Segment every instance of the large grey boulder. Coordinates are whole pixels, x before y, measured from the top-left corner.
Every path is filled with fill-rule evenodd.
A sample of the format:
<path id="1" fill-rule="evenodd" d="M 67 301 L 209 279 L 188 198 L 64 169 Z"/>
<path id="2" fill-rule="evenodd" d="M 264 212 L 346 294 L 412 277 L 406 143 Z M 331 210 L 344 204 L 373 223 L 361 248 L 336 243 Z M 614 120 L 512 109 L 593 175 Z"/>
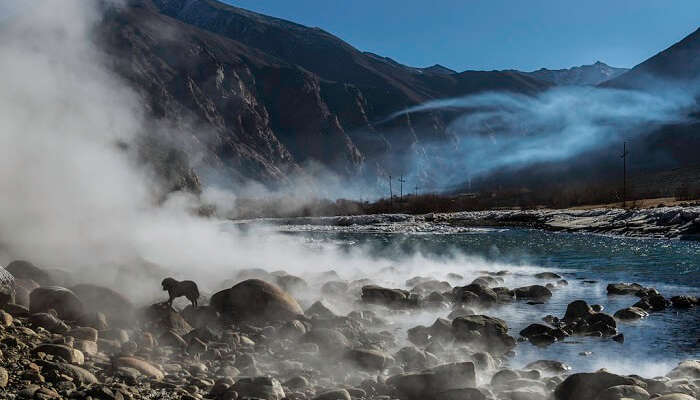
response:
<path id="1" fill-rule="evenodd" d="M 111 288 L 89 284 L 80 284 L 69 288 L 83 303 L 86 312 L 93 313 L 101 312 L 107 316 L 109 322 L 112 326 L 129 327 L 133 325 L 135 317 L 135 308 L 132 302 L 124 295 Z"/>
<path id="2" fill-rule="evenodd" d="M 462 341 L 477 345 L 483 350 L 493 354 L 502 354 L 512 349 L 516 344 L 515 339 L 507 334 L 509 328 L 504 320 L 483 315 L 473 315 L 455 318 L 452 322 L 453 333 L 455 338 Z"/>
<path id="3" fill-rule="evenodd" d="M 639 381 L 631 378 L 613 374 L 603 370 L 592 373 L 578 373 L 571 375 L 558 385 L 553 393 L 556 400 L 590 400 L 595 399 L 600 393 L 609 388 L 622 385 L 633 385 L 644 384 Z"/>
<path id="4" fill-rule="evenodd" d="M 409 373 L 396 375 L 391 377 L 387 380 L 387 384 L 393 386 L 405 397 L 411 399 L 442 399 L 441 394 L 448 391 L 473 388 L 476 386 L 476 378 L 474 365 L 470 362 L 462 362 L 458 363 L 445 364 L 417 373 Z"/>
<path id="5" fill-rule="evenodd" d="M 7 265 L 6 270 L 12 274 L 17 279 L 29 279 L 35 281 L 40 285 L 45 286 L 54 284 L 53 280 L 48 272 L 42 269 L 37 267 L 29 261 L 21 260 L 16 260 Z"/>
<path id="6" fill-rule="evenodd" d="M 84 303 L 69 289 L 57 286 L 48 286 L 34 289 L 30 294 L 30 303 L 29 308 L 31 313 L 37 313 L 46 312 L 52 309 L 56 311 L 59 317 L 64 320 L 75 321 L 79 320 L 84 314 Z"/>
<path id="7" fill-rule="evenodd" d="M 289 321 L 297 319 L 303 314 L 303 310 L 293 297 L 276 286 L 267 282 L 257 279 L 250 279 L 239 283 L 229 289 L 223 290 L 213 295 L 209 304 L 226 319 L 237 322 L 250 321 L 267 321 L 280 320 Z"/>

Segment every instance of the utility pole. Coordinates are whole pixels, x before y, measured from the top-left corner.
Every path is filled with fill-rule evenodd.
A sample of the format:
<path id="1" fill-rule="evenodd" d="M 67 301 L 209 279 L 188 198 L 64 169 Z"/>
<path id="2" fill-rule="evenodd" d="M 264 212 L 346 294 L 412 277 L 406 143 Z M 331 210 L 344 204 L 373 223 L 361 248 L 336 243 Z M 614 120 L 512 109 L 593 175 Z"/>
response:
<path id="1" fill-rule="evenodd" d="M 629 154 L 629 153 L 626 148 L 626 142 L 627 141 L 623 142 L 623 155 L 622 153 L 621 157 L 623 160 L 623 208 L 626 208 L 626 174 L 627 176 L 626 170 L 627 158 Z"/>
<path id="2" fill-rule="evenodd" d="M 399 180 L 398 180 L 400 183 L 400 199 L 403 200 L 403 183 L 406 181 L 403 179 L 403 175 L 401 175 Z"/>
<path id="3" fill-rule="evenodd" d="M 419 186 L 415 185 L 415 197 L 419 196 L 418 195 L 418 187 Z"/>
<path id="4" fill-rule="evenodd" d="M 390 201 L 393 202 L 393 197 L 392 182 L 392 178 L 390 174 L 388 178 L 389 180 L 390 197 Z"/>

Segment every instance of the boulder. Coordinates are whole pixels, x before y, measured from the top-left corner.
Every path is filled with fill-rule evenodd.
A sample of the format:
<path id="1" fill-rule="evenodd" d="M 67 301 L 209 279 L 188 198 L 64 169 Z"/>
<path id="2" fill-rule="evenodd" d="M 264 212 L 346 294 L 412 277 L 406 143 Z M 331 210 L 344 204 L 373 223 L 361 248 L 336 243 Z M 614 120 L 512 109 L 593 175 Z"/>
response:
<path id="1" fill-rule="evenodd" d="M 687 360 L 680 363 L 666 375 L 668 377 L 672 379 L 680 379 L 684 378 L 693 380 L 700 379 L 700 360 Z"/>
<path id="2" fill-rule="evenodd" d="M 578 373 L 571 375 L 558 385 L 553 393 L 556 400 L 588 400 L 595 399 L 600 393 L 609 388 L 622 385 L 635 385 L 639 382 L 631 378 L 613 374 L 603 370 L 593 373 Z"/>
<path id="3" fill-rule="evenodd" d="M 383 370 L 394 363 L 393 357 L 379 350 L 358 348 L 360 349 L 352 349 L 347 352 L 345 358 L 353 362 L 362 368 L 370 370 Z"/>
<path id="4" fill-rule="evenodd" d="M 164 377 L 164 373 L 156 367 L 150 363 L 144 360 L 138 358 L 132 357 L 119 357 L 113 360 L 114 366 L 116 368 L 123 367 L 132 368 L 137 370 L 141 373 L 154 379 L 158 380 L 162 380 Z"/>
<path id="5" fill-rule="evenodd" d="M 46 312 L 52 309 L 56 311 L 59 317 L 64 320 L 75 321 L 79 320 L 84 314 L 84 305 L 80 299 L 69 289 L 57 286 L 49 286 L 45 287 L 40 287 L 33 290 L 30 295 L 30 306 L 29 308 L 31 313 L 37 313 Z"/>
<path id="6" fill-rule="evenodd" d="M 322 392 L 316 395 L 312 400 L 351 400 L 350 393 L 345 389 L 333 389 L 335 390 L 330 390 Z"/>
<path id="7" fill-rule="evenodd" d="M 693 396 L 687 394 L 681 393 L 673 393 L 669 394 L 665 394 L 659 397 L 655 397 L 654 400 L 697 400 L 697 398 Z"/>
<path id="8" fill-rule="evenodd" d="M 634 385 L 620 385 L 616 386 L 610 387 L 598 393 L 596 400 L 648 400 L 650 395 L 645 389 Z"/>
<path id="9" fill-rule="evenodd" d="M 646 318 L 649 314 L 641 308 L 635 307 L 629 307 L 624 309 L 618 310 L 614 315 L 614 317 L 620 320 L 630 321 L 633 320 L 638 320 L 644 318 Z"/>
<path id="10" fill-rule="evenodd" d="M 552 292 L 544 286 L 540 285 L 533 285 L 529 286 L 521 287 L 515 289 L 515 294 L 517 299 L 537 299 L 542 300 L 550 298 L 552 296 Z"/>
<path id="11" fill-rule="evenodd" d="M 43 286 L 53 285 L 54 283 L 48 272 L 37 267 L 29 261 L 21 260 L 16 260 L 9 263 L 5 269 L 13 275 L 15 279 L 27 279 L 32 280 Z"/>
<path id="12" fill-rule="evenodd" d="M 302 278 L 292 275 L 284 275 L 276 277 L 275 282 L 280 288 L 286 292 L 291 293 L 302 293 L 307 290 L 308 290 L 309 286 L 307 282 Z"/>
<path id="13" fill-rule="evenodd" d="M 520 331 L 520 336 L 527 338 L 538 335 L 547 334 L 554 336 L 555 329 L 545 325 L 541 324 L 532 324 Z"/>
<path id="14" fill-rule="evenodd" d="M 323 353 L 334 355 L 332 354 L 340 355 L 350 348 L 350 341 L 339 331 L 334 329 L 318 328 L 310 331 L 300 338 L 301 343 L 315 343 Z"/>
<path id="15" fill-rule="evenodd" d="M 571 366 L 556 360 L 537 360 L 526 365 L 524 369 L 529 370 L 537 370 L 547 374 L 559 375 L 567 372 L 571 370 Z"/>
<path id="16" fill-rule="evenodd" d="M 127 297 L 120 293 L 110 288 L 91 284 L 80 284 L 69 288 L 83 302 L 86 312 L 93 313 L 101 312 L 105 315 L 112 326 L 123 327 L 128 327 L 133 325 L 135 314 L 135 307 Z"/>
<path id="17" fill-rule="evenodd" d="M 82 365 L 84 362 L 84 356 L 82 352 L 78 350 L 72 348 L 66 345 L 56 344 L 40 344 L 33 349 L 32 352 L 34 354 L 42 353 L 49 354 L 55 357 L 58 357 L 69 363 L 78 365 Z"/>
<path id="18" fill-rule="evenodd" d="M 495 305 L 498 301 L 498 296 L 496 292 L 485 286 L 472 283 L 472 284 L 460 287 L 455 287 L 453 290 L 453 295 L 457 302 L 460 302 L 469 305 L 471 304 L 485 306 L 490 306 Z"/>
<path id="19" fill-rule="evenodd" d="M 699 304 L 698 298 L 694 296 L 675 296 L 671 298 L 672 305 L 674 308 L 685 309 L 690 308 Z"/>
<path id="20" fill-rule="evenodd" d="M 452 322 L 453 335 L 456 339 L 475 344 L 480 345 L 481 349 L 489 352 L 493 354 L 502 354 L 512 349 L 516 344 L 515 339 L 507 334 L 508 327 L 504 320 L 483 315 L 472 315 L 455 318 Z"/>
<path id="21" fill-rule="evenodd" d="M 324 304 L 320 301 L 316 301 L 305 311 L 305 315 L 310 317 L 329 318 L 333 318 L 337 315 L 332 311 Z"/>
<path id="22" fill-rule="evenodd" d="M 71 377 L 76 382 L 82 385 L 86 385 L 95 384 L 99 382 L 94 374 L 86 369 L 76 365 L 65 363 L 50 363 L 46 362 L 43 367 L 43 371 L 50 370 L 55 370 L 62 374 Z"/>
<path id="23" fill-rule="evenodd" d="M 546 279 L 557 280 L 562 278 L 561 276 L 555 273 L 549 272 L 541 272 L 543 273 L 538 273 L 534 274 L 534 277 L 540 279 Z"/>
<path id="24" fill-rule="evenodd" d="M 412 292 L 421 293 L 426 293 L 435 291 L 438 292 L 447 292 L 452 290 L 452 286 L 448 282 L 435 280 L 427 280 L 429 281 L 422 282 L 414 286 L 411 290 Z"/>
<path id="25" fill-rule="evenodd" d="M 238 379 L 231 389 L 237 393 L 239 398 L 252 398 L 266 400 L 281 400 L 285 397 L 285 393 L 279 381 L 274 378 L 266 376 L 262 376 L 258 377 L 251 377 Z"/>
<path id="26" fill-rule="evenodd" d="M 29 320 L 30 325 L 34 327 L 41 327 L 52 333 L 57 333 L 62 334 L 67 332 L 70 328 L 62 321 L 56 317 L 52 314 L 46 313 L 37 313 L 30 315 Z"/>
<path id="27" fill-rule="evenodd" d="M 649 296 L 641 298 L 638 302 L 632 306 L 648 311 L 661 311 L 665 309 L 671 305 L 671 302 L 662 296 L 657 294 L 654 294 Z"/>
<path id="28" fill-rule="evenodd" d="M 401 289 L 391 289 L 373 285 L 368 285 L 361 288 L 361 297 L 364 303 L 382 305 L 392 307 L 404 307 L 409 305 L 409 292 Z"/>
<path id="29" fill-rule="evenodd" d="M 582 300 L 577 300 L 570 303 L 567 307 L 564 318 L 563 317 L 564 321 L 569 322 L 573 321 L 579 318 L 586 319 L 593 315 L 594 313 L 593 309 L 588 305 L 586 301 Z"/>
<path id="30" fill-rule="evenodd" d="M 447 391 L 454 390 L 472 388 L 476 386 L 476 377 L 473 363 L 469 362 L 459 362 L 461 363 L 444 364 L 419 373 L 412 373 L 396 375 L 391 377 L 387 380 L 387 384 L 393 386 L 401 393 L 408 398 L 413 399 L 441 399 L 440 394 Z"/>
<path id="31" fill-rule="evenodd" d="M 182 337 L 194 329 L 180 314 L 175 311 L 165 303 L 157 303 L 143 309 L 140 313 L 142 322 L 146 329 L 160 336 L 168 332 L 173 332 Z"/>
<path id="32" fill-rule="evenodd" d="M 637 295 L 645 290 L 644 286 L 634 283 L 631 284 L 627 283 L 616 283 L 607 285 L 607 293 L 610 295 Z"/>
<path id="33" fill-rule="evenodd" d="M 258 279 L 250 279 L 239 283 L 231 288 L 218 292 L 211 297 L 210 304 L 226 319 L 237 322 L 250 321 L 295 320 L 304 312 L 295 299 L 275 285 L 266 282 Z"/>

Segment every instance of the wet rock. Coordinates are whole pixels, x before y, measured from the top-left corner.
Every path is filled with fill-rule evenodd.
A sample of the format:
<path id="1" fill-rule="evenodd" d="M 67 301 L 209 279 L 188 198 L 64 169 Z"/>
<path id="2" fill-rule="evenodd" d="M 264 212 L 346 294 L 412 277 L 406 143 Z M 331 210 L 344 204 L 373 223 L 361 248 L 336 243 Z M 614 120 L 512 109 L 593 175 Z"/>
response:
<path id="1" fill-rule="evenodd" d="M 571 370 L 571 366 L 568 365 L 559 361 L 551 360 L 537 360 L 526 365 L 524 369 L 528 369 L 538 370 L 548 374 L 552 374 L 557 375 L 565 373 Z"/>
<path id="2" fill-rule="evenodd" d="M 554 396 L 556 400 L 586 400 L 595 399 L 600 393 L 609 388 L 622 385 L 636 385 L 640 381 L 603 371 L 599 371 L 592 373 L 577 373 L 570 376 L 557 386 L 554 392 Z"/>
<path id="3" fill-rule="evenodd" d="M 699 301 L 697 297 L 693 296 L 675 296 L 671 298 L 672 305 L 674 308 L 685 309 L 690 308 L 698 305 Z"/>
<path id="4" fill-rule="evenodd" d="M 577 300 L 572 302 L 568 305 L 563 319 L 568 322 L 573 321 L 579 318 L 586 319 L 592 316 L 594 313 L 593 309 L 583 300 Z"/>
<path id="5" fill-rule="evenodd" d="M 624 309 L 618 310 L 613 316 L 618 319 L 627 321 L 638 320 L 644 318 L 646 318 L 649 314 L 641 308 L 633 307 L 629 307 Z"/>
<path id="6" fill-rule="evenodd" d="M 299 342 L 306 343 L 313 343 L 317 345 L 321 351 L 327 354 L 341 354 L 350 348 L 350 343 L 346 336 L 339 331 L 334 329 L 318 328 L 320 329 L 314 329 L 302 336 Z"/>
<path id="7" fill-rule="evenodd" d="M 333 389 L 335 390 L 330 390 L 322 392 L 315 396 L 312 400 L 351 400 L 350 393 L 345 389 Z"/>
<path id="8" fill-rule="evenodd" d="M 275 282 L 281 289 L 289 293 L 302 293 L 308 289 L 309 285 L 304 279 L 297 276 L 285 274 L 286 275 L 278 276 L 276 277 Z"/>
<path id="9" fill-rule="evenodd" d="M 483 348 L 493 354 L 502 354 L 516 346 L 515 339 L 507 334 L 508 327 L 504 320 L 483 315 L 474 315 L 472 316 L 458 317 L 452 321 L 453 334 L 457 339 L 482 345 Z"/>
<path id="10" fill-rule="evenodd" d="M 539 324 L 532 324 L 520 331 L 520 334 L 522 337 L 529 338 L 533 336 L 545 334 L 549 334 L 553 336 L 553 333 L 555 329 L 545 325 Z"/>
<path id="11" fill-rule="evenodd" d="M 542 300 L 550 298 L 552 296 L 552 292 L 544 286 L 540 285 L 533 285 L 529 286 L 521 287 L 515 289 L 515 294 L 517 299 L 537 299 Z"/>
<path id="12" fill-rule="evenodd" d="M 150 331 L 158 335 L 162 335 L 168 332 L 173 332 L 182 337 L 193 330 L 193 329 L 182 316 L 165 303 L 156 303 L 142 310 L 141 315 L 141 319 L 148 331 Z"/>
<path id="13" fill-rule="evenodd" d="M 441 392 L 436 395 L 435 398 L 441 400 L 487 400 L 487 396 L 480 390 L 475 388 L 464 388 L 460 389 L 453 389 Z"/>
<path id="14" fill-rule="evenodd" d="M 453 310 L 448 314 L 447 319 L 451 320 L 458 317 L 464 316 L 475 315 L 475 311 L 472 309 L 460 304 L 460 305 L 455 306 Z"/>
<path id="15" fill-rule="evenodd" d="M 301 321 L 297 320 L 292 320 L 294 321 L 289 321 L 279 328 L 278 333 L 279 337 L 286 338 L 295 339 L 300 337 L 304 335 L 307 331 L 306 327 Z"/>
<path id="16" fill-rule="evenodd" d="M 62 374 L 70 377 L 76 382 L 82 385 L 97 384 L 99 381 L 93 373 L 86 369 L 82 367 L 76 365 L 65 363 L 47 363 L 42 369 L 47 370 L 55 369 Z"/>
<path id="17" fill-rule="evenodd" d="M 655 399 L 653 400 L 697 400 L 697 398 L 693 396 L 687 394 L 681 393 L 672 393 L 670 394 L 665 394 L 661 396 L 653 398 Z"/>
<path id="18" fill-rule="evenodd" d="M 498 301 L 498 296 L 495 291 L 485 286 L 477 284 L 471 284 L 463 287 L 455 287 L 453 290 L 453 295 L 457 302 L 461 302 L 467 305 L 478 305 L 486 307 L 495 305 Z"/>
<path id="19" fill-rule="evenodd" d="M 609 295 L 637 295 L 643 292 L 645 289 L 644 287 L 638 284 L 634 283 L 631 284 L 627 283 L 617 283 L 613 284 L 609 284 L 606 290 Z"/>
<path id="20" fill-rule="evenodd" d="M 66 345 L 56 344 L 41 344 L 37 346 L 32 350 L 33 354 L 43 353 L 51 355 L 55 357 L 59 357 L 69 363 L 78 365 L 82 365 L 84 362 L 84 356 L 82 352 Z"/>
<path id="21" fill-rule="evenodd" d="M 668 373 L 666 376 L 672 379 L 678 379 L 682 378 L 693 379 L 700 379 L 700 360 L 687 360 L 682 362 Z"/>
<path id="22" fill-rule="evenodd" d="M 461 362 L 463 363 L 444 364 L 419 373 L 414 373 L 402 374 L 393 376 L 387 380 L 387 384 L 393 386 L 400 392 L 408 398 L 415 399 L 437 399 L 441 398 L 439 394 L 450 390 L 472 388 L 476 385 L 476 377 L 473 363 L 469 362 Z"/>
<path id="23" fill-rule="evenodd" d="M 293 320 L 303 315 L 303 311 L 295 299 L 275 285 L 256 279 L 250 279 L 239 283 L 231 288 L 218 292 L 211 297 L 210 303 L 223 317 L 232 321 L 289 320 Z"/>
<path id="24" fill-rule="evenodd" d="M 496 293 L 498 297 L 498 301 L 504 303 L 508 303 L 512 302 L 516 300 L 516 296 L 515 291 L 510 289 L 506 287 L 494 287 L 492 290 Z"/>
<path id="25" fill-rule="evenodd" d="M 429 281 L 422 282 L 414 286 L 411 290 L 413 292 L 419 293 L 440 292 L 447 292 L 452 290 L 452 286 L 447 282 L 443 281 L 431 280 L 427 280 Z"/>
<path id="26" fill-rule="evenodd" d="M 498 366 L 497 362 L 489 353 L 485 352 L 478 352 L 471 355 L 471 359 L 475 366 L 477 370 L 482 371 L 490 371 L 495 370 Z"/>
<path id="27" fill-rule="evenodd" d="M 358 348 L 360 349 L 351 349 L 345 354 L 346 359 L 350 360 L 362 368 L 370 370 L 383 370 L 394 363 L 394 358 L 380 350 Z"/>
<path id="28" fill-rule="evenodd" d="M 401 289 L 391 289 L 373 285 L 363 286 L 361 290 L 361 297 L 364 303 L 382 305 L 392 307 L 406 307 L 411 305 L 409 292 Z"/>
<path id="29" fill-rule="evenodd" d="M 79 320 L 84 313 L 84 305 L 76 295 L 68 289 L 57 286 L 49 286 L 45 287 L 40 287 L 33 290 L 30 295 L 30 306 L 29 308 L 31 313 L 37 313 L 46 312 L 52 309 L 58 313 L 58 317 L 65 320 L 74 321 Z"/>
<path id="30" fill-rule="evenodd" d="M 29 261 L 21 260 L 16 260 L 9 263 L 5 269 L 13 275 L 17 279 L 27 279 L 36 282 L 42 286 L 46 286 L 53 285 L 54 283 L 49 274 L 49 273 L 37 267 Z"/>
<path id="31" fill-rule="evenodd" d="M 66 335 L 71 336 L 77 339 L 87 340 L 91 341 L 96 342 L 98 338 L 98 332 L 96 329 L 88 327 L 76 327 L 68 331 Z"/>
<path id="32" fill-rule="evenodd" d="M 127 297 L 113 289 L 101 286 L 89 284 L 79 284 L 70 288 L 83 303 L 85 311 L 89 313 L 104 313 L 108 320 L 113 326 L 120 327 L 125 327 L 132 326 L 135 320 L 135 307 Z"/>
<path id="33" fill-rule="evenodd" d="M 305 315 L 312 317 L 329 318 L 333 318 L 337 315 L 332 311 L 320 301 L 316 301 L 305 311 Z"/>
<path id="34" fill-rule="evenodd" d="M 547 346 L 553 343 L 557 340 L 557 338 L 550 334 L 549 334 L 543 333 L 545 334 L 539 334 L 531 336 L 528 338 L 531 343 L 536 346 Z"/>
<path id="35" fill-rule="evenodd" d="M 281 400 L 285 397 L 285 393 L 281 385 L 277 379 L 265 376 L 257 377 L 241 378 L 230 388 L 238 394 L 239 398 L 253 398 L 267 400 Z"/>
<path id="36" fill-rule="evenodd" d="M 655 294 L 642 298 L 632 306 L 648 311 L 661 311 L 665 309 L 671 305 L 671 302 L 660 295 Z"/>
<path id="37" fill-rule="evenodd" d="M 413 346 L 402 347 L 394 356 L 394 359 L 400 364 L 404 366 L 404 371 L 417 371 L 425 369 L 433 365 L 437 364 L 437 358 Z"/>
<path id="38" fill-rule="evenodd" d="M 562 278 L 561 276 L 555 273 L 549 272 L 544 272 L 540 273 L 536 273 L 533 277 L 540 279 L 549 279 L 553 280 Z"/>
<path id="39" fill-rule="evenodd" d="M 132 368 L 136 370 L 145 375 L 157 380 L 162 380 L 165 376 L 163 372 L 159 369 L 150 363 L 144 360 L 138 358 L 132 357 L 119 357 L 113 360 L 115 368 L 123 367 Z"/>
<path id="40" fill-rule="evenodd" d="M 31 326 L 36 327 L 41 327 L 53 333 L 66 333 L 70 328 L 62 321 L 56 317 L 52 314 L 46 313 L 38 313 L 32 314 L 29 318 L 29 322 Z"/>
<path id="41" fill-rule="evenodd" d="M 620 400 L 624 399 L 631 400 L 648 400 L 650 396 L 646 390 L 638 386 L 630 385 L 621 385 L 610 387 L 598 393 L 596 400 Z"/>
<path id="42" fill-rule="evenodd" d="M 491 385 L 495 387 L 505 387 L 509 382 L 514 381 L 521 377 L 514 371 L 509 369 L 505 369 L 497 372 L 492 376 L 491 381 Z"/>

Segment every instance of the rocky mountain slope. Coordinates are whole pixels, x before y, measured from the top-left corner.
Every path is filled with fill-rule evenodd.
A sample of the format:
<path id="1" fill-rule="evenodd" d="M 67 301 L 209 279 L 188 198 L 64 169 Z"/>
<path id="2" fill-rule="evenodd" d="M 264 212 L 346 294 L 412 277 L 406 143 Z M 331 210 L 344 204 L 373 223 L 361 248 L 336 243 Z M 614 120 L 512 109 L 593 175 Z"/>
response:
<path id="1" fill-rule="evenodd" d="M 550 82 L 559 85 L 597 85 L 601 83 L 617 77 L 628 71 L 628 69 L 612 67 L 600 61 L 597 61 L 593 64 L 574 67 L 567 69 L 552 70 L 544 68 L 535 71 L 529 72 L 527 74 L 538 79 Z"/>
<path id="2" fill-rule="evenodd" d="M 435 112 L 406 116 L 384 124 L 376 123 L 392 113 L 431 99 L 462 95 L 487 90 L 505 90 L 522 93 L 535 93 L 551 85 L 515 71 L 493 72 L 470 71 L 455 73 L 439 66 L 423 69 L 404 66 L 389 59 L 360 51 L 327 32 L 254 13 L 210 0 L 132 0 L 127 8 L 110 14 L 99 28 L 98 41 L 112 57 L 114 69 L 142 94 L 152 114 L 180 125 L 196 127 L 194 137 L 185 133 L 173 140 L 193 143 L 204 156 L 202 165 L 234 179 L 250 178 L 270 183 L 283 181 L 307 161 L 318 161 L 339 173 L 354 174 L 366 169 L 369 176 L 385 171 L 389 153 L 420 152 L 422 142 L 452 139 L 445 128 L 451 117 L 447 112 Z"/>

